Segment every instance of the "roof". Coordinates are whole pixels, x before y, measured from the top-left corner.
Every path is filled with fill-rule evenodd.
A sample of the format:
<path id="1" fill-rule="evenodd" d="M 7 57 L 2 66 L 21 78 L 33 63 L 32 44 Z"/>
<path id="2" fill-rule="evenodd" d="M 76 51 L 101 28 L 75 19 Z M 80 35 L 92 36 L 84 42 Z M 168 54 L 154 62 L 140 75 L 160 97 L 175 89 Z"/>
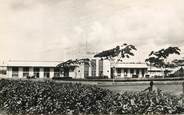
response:
<path id="1" fill-rule="evenodd" d="M 8 67 L 55 67 L 60 63 L 63 61 L 24 61 L 18 60 L 14 60 L 12 61 L 8 61 L 7 66 Z"/>
<path id="2" fill-rule="evenodd" d="M 148 66 L 144 63 L 119 63 L 114 66 L 117 68 L 148 68 Z"/>

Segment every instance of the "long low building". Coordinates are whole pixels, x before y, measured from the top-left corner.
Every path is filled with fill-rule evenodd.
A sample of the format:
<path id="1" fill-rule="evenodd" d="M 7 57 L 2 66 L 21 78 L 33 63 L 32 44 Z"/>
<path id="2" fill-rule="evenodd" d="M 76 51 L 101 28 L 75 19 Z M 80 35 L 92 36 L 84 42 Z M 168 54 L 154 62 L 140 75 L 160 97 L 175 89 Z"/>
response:
<path id="1" fill-rule="evenodd" d="M 63 62 L 59 61 L 23 61 L 17 60 L 9 61 L 7 64 L 7 75 L 10 79 L 11 77 L 18 78 L 25 78 L 29 76 L 33 76 L 37 78 L 44 78 L 63 77 L 70 77 L 79 79 L 83 79 L 87 77 L 101 77 L 112 78 L 113 74 L 113 69 L 115 66 L 115 70 L 114 72 L 115 78 L 132 78 L 134 77 L 139 78 L 143 78 L 147 74 L 148 68 L 146 64 L 144 63 L 118 63 L 113 66 L 113 64 L 111 64 L 109 60 L 103 60 L 97 58 L 91 59 L 89 64 L 83 64 L 72 66 L 64 72 L 59 68 L 55 66 Z"/>
<path id="2" fill-rule="evenodd" d="M 11 78 L 12 77 L 25 78 L 29 76 L 35 76 L 37 78 L 51 78 L 55 76 L 60 76 L 59 69 L 57 68 L 56 67 L 57 64 L 61 62 L 55 61 L 28 61 L 12 60 L 14 61 L 9 61 L 7 65 L 7 76 Z"/>
<path id="3" fill-rule="evenodd" d="M 148 68 L 146 64 L 144 63 L 122 63 L 124 62 L 120 63 L 122 62 L 115 64 L 115 70 L 116 68 L 115 72 L 115 76 L 118 78 L 144 78 L 147 73 Z M 113 68 L 112 65 L 111 68 Z"/>

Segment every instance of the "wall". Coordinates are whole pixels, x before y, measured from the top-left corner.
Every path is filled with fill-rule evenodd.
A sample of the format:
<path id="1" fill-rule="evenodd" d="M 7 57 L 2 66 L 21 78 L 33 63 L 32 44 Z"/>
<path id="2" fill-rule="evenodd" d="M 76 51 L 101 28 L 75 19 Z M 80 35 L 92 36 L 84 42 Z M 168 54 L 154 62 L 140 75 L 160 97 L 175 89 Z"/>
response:
<path id="1" fill-rule="evenodd" d="M 110 63 L 111 62 L 107 60 L 103 60 L 103 74 L 104 76 L 108 76 L 108 78 L 111 78 L 110 74 L 111 75 Z"/>

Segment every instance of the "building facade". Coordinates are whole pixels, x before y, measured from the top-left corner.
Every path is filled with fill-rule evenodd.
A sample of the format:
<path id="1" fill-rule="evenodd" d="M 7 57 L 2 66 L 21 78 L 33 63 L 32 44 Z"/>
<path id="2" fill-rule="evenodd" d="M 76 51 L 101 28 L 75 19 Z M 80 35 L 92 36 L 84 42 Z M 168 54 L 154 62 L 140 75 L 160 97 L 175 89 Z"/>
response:
<path id="1" fill-rule="evenodd" d="M 91 59 L 89 62 L 89 64 L 81 63 L 83 64 L 77 65 L 73 65 L 69 70 L 68 74 L 66 74 L 66 78 L 68 76 L 73 78 L 82 79 L 86 77 L 88 78 L 91 77 L 101 77 L 106 76 L 106 78 L 110 78 L 110 62 L 106 60 L 95 59 Z"/>
<path id="2" fill-rule="evenodd" d="M 121 62 L 114 65 L 115 69 L 115 70 L 114 72 L 116 78 L 144 78 L 147 73 L 148 68 L 146 64 L 144 63 L 125 63 Z M 111 66 L 111 70 L 113 67 L 114 66 Z M 114 76 L 112 75 L 113 73 L 112 74 L 111 72 L 111 76 Z"/>
<path id="3" fill-rule="evenodd" d="M 71 77 L 75 79 L 83 79 L 91 77 L 96 77 L 113 78 L 113 73 L 115 76 L 115 78 L 144 78 L 147 73 L 148 75 L 148 68 L 146 64 L 144 63 L 121 63 L 113 64 L 108 60 L 103 60 L 96 58 L 92 59 L 91 58 L 89 64 L 85 64 L 83 63 L 79 65 L 71 66 L 71 68 L 64 72 L 61 71 L 60 68 L 56 67 L 57 65 L 61 63 L 61 61 L 35 61 L 9 61 L 7 65 L 7 76 L 10 78 L 26 78 L 29 76 L 33 76 L 36 78 L 44 78 L 63 77 Z M 115 68 L 115 71 L 112 69 Z"/>
<path id="4" fill-rule="evenodd" d="M 60 62 L 50 61 L 44 61 L 46 62 L 42 61 L 9 61 L 7 65 L 7 77 L 12 78 L 26 78 L 30 76 L 30 77 L 34 76 L 36 78 L 53 78 L 55 76 L 60 76 L 59 70 L 60 69 L 56 68 L 56 65 Z"/>

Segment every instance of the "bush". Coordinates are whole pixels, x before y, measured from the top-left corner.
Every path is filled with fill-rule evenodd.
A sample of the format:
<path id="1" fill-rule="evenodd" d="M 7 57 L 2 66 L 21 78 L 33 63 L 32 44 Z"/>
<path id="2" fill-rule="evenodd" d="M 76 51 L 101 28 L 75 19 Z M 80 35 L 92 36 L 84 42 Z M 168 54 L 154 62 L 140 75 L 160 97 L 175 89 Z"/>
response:
<path id="1" fill-rule="evenodd" d="M 87 76 L 89 77 L 84 77 L 87 79 L 108 79 L 108 76 Z"/>
<path id="2" fill-rule="evenodd" d="M 71 77 L 54 77 L 51 79 L 56 80 L 71 80 L 73 78 Z"/>
<path id="3" fill-rule="evenodd" d="M 96 114 L 102 113 L 105 114 L 111 113 L 118 114 L 140 114 L 147 113 L 160 114 L 164 114 L 168 113 L 173 114 L 180 113 L 184 112 L 183 98 L 165 93 L 145 92 L 125 92 L 121 94 L 113 92 L 109 90 L 100 88 L 96 86 L 92 85 L 85 85 L 78 83 L 59 83 L 48 81 L 43 82 L 39 81 L 23 80 L 25 81 L 19 80 L 8 80 L 4 79 L 0 81 L 0 110 L 4 111 L 8 114 L 66 114 L 70 112 L 74 114 L 78 114 L 82 113 L 91 114 L 89 113 Z"/>

